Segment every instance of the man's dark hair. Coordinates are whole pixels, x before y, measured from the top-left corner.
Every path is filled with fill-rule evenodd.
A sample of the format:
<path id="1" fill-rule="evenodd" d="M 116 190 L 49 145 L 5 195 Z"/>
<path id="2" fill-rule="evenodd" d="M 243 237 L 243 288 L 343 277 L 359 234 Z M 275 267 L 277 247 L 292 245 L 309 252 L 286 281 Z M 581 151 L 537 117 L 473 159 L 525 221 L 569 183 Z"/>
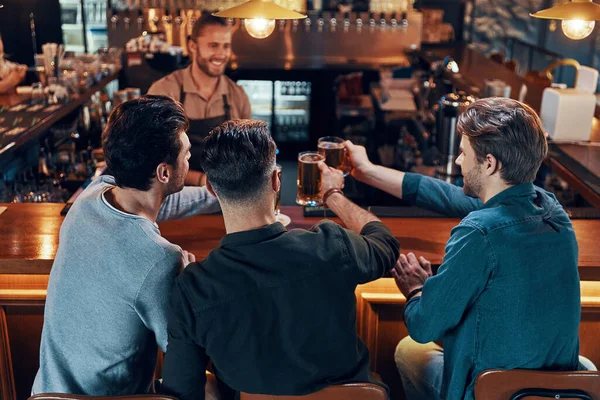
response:
<path id="1" fill-rule="evenodd" d="M 190 39 L 195 41 L 199 36 L 201 36 L 205 27 L 211 25 L 224 26 L 228 26 L 226 19 L 221 18 L 213 16 L 210 12 L 203 11 L 200 16 L 196 21 L 193 26 Z"/>
<path id="2" fill-rule="evenodd" d="M 259 198 L 268 186 L 275 167 L 275 159 L 276 145 L 268 131 L 265 121 L 249 120 L 233 120 L 226 122 L 212 130 L 204 141 L 204 147 L 202 159 L 202 165 L 209 181 L 217 195 L 226 201 L 237 203 Z"/>
<path id="3" fill-rule="evenodd" d="M 483 162 L 488 153 L 494 156 L 501 162 L 500 175 L 505 182 L 511 185 L 515 185 L 533 181 L 548 149 L 546 140 L 540 119 L 534 110 L 527 105 L 512 99 L 496 97 L 481 99 L 475 102 L 464 111 L 458 118 L 457 129 L 459 133 L 467 136 L 474 151 L 478 162 Z"/>
<path id="4" fill-rule="evenodd" d="M 171 165 L 176 166 L 181 147 L 180 133 L 188 129 L 188 121 L 181 105 L 168 97 L 148 95 L 121 104 L 113 110 L 109 117 L 107 125 L 102 135 L 102 145 L 108 168 L 115 178 L 116 185 L 123 188 L 130 188 L 145 191 L 150 189 L 158 165 L 164 162 Z"/>

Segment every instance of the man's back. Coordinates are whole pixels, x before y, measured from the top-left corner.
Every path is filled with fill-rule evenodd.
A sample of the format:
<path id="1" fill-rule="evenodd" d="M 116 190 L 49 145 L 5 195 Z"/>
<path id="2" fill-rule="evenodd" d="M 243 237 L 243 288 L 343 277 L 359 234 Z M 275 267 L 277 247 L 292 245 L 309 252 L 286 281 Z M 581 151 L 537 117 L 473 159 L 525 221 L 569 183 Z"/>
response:
<path id="1" fill-rule="evenodd" d="M 189 371 L 189 366 L 209 357 L 212 361 L 218 375 L 227 385 L 240 392 L 300 395 L 337 383 L 369 381 L 369 359 L 367 349 L 356 333 L 354 291 L 357 284 L 378 278 L 392 266 L 397 258 L 398 244 L 387 228 L 379 222 L 367 224 L 359 236 L 331 222 L 322 222 L 309 231 L 296 229 L 288 232 L 278 223 L 254 230 L 227 235 L 216 249 L 203 262 L 188 267 L 176 281 L 172 305 L 173 319 L 169 321 L 169 346 L 164 370 L 165 386 L 190 389 L 176 394 L 185 400 L 202 389 L 182 382 L 204 373 L 201 364 L 196 371 Z M 206 354 L 198 357 L 182 354 L 192 343 L 204 349 Z M 188 360 L 185 366 L 169 365 L 170 359 Z"/>
<path id="2" fill-rule="evenodd" d="M 59 249 L 50 275 L 45 312 L 40 355 L 40 367 L 32 389 L 32 393 L 55 392 L 95 395 L 115 395 L 147 392 L 153 376 L 158 342 L 163 349 L 166 345 L 166 335 L 164 311 L 170 288 L 180 263 L 180 249 L 160 236 L 157 226 L 145 218 L 123 213 L 108 204 L 102 194 L 115 184 L 112 177 L 102 177 L 89 186 L 72 207 L 61 228 Z"/>
<path id="3" fill-rule="evenodd" d="M 454 228 L 447 246 L 444 262 L 437 275 L 428 279 L 423 289 L 423 296 L 410 301 L 406 306 L 405 317 L 412 337 L 419 343 L 442 339 L 444 344 L 444 391 L 447 399 L 472 399 L 474 380 L 478 373 L 488 368 L 564 369 L 576 369 L 579 346 L 578 331 L 580 316 L 579 278 L 577 267 L 577 245 L 571 224 L 561 205 L 548 193 L 528 183 L 512 187 L 502 192 L 468 215 Z M 420 182 L 418 204 L 432 203 L 422 201 L 442 188 L 449 198 L 458 193 L 460 189 L 423 178 Z"/>

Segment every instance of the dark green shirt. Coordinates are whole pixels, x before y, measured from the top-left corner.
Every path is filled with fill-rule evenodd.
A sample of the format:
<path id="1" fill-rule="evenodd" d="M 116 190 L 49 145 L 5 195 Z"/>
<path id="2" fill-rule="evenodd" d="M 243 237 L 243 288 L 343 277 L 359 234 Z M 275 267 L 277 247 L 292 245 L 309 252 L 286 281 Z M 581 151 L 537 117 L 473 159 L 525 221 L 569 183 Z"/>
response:
<path id="1" fill-rule="evenodd" d="M 410 300 L 405 307 L 404 318 L 411 337 L 421 343 L 443 339 L 444 353 L 444 373 L 442 397 L 449 400 L 473 399 L 474 380 L 481 371 L 492 368 L 516 369 L 576 370 L 578 365 L 580 308 L 580 287 L 578 271 L 578 247 L 570 219 L 553 195 L 529 183 L 510 187 L 483 204 L 464 195 L 461 189 L 438 180 L 407 173 L 403 185 L 403 198 L 425 208 L 463 219 L 451 232 L 443 262 L 436 275 L 426 281 L 421 296 Z"/>
<path id="2" fill-rule="evenodd" d="M 362 229 L 360 236 L 330 221 L 323 221 L 309 230 L 295 229 L 288 232 L 279 222 L 259 229 L 226 235 L 218 248 L 212 251 L 204 261 L 190 265 L 176 280 L 172 295 L 168 345 L 163 372 L 163 390 L 183 400 L 204 399 L 205 369 L 208 359 L 212 360 L 218 377 L 235 391 L 279 395 L 304 395 L 334 384 L 369 381 L 369 356 L 366 346 L 356 333 L 356 305 L 354 292 L 357 285 L 377 279 L 393 267 L 399 254 L 399 243 L 381 222 L 371 222 Z"/>

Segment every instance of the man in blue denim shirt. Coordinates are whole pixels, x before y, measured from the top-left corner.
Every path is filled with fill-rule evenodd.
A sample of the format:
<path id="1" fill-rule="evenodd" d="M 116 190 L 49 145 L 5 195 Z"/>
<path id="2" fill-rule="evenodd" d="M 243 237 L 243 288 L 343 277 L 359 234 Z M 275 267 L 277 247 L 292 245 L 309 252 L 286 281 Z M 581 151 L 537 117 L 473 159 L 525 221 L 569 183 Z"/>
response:
<path id="1" fill-rule="evenodd" d="M 480 371 L 492 368 L 515 369 L 574 370 L 578 368 L 580 301 L 577 242 L 568 216 L 554 196 L 531 184 L 547 151 L 547 144 L 539 118 L 530 107 L 511 99 L 490 98 L 476 101 L 458 119 L 457 130 L 461 135 L 461 153 L 456 162 L 462 169 L 464 188 L 460 188 L 435 179 L 376 166 L 370 163 L 363 148 L 346 142 L 353 164 L 353 175 L 360 180 L 419 206 L 463 220 L 452 230 L 443 262 L 435 276 L 431 276 L 431 264 L 421 256 L 419 260 L 412 254 L 402 255 L 392 273 L 400 290 L 407 298 L 404 317 L 410 336 L 401 341 L 396 350 L 396 361 L 408 399 L 472 399 L 475 380 Z M 432 342 L 443 340 L 444 349 Z"/>

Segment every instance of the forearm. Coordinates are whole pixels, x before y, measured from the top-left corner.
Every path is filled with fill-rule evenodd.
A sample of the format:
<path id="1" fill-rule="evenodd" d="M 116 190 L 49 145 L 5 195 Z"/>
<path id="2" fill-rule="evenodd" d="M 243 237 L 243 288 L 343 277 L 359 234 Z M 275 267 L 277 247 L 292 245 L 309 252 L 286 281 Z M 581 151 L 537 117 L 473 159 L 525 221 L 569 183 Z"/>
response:
<path id="1" fill-rule="evenodd" d="M 404 172 L 377 165 L 371 165 L 373 166 L 356 177 L 361 181 L 371 186 L 386 192 L 396 197 L 401 199 L 403 195 L 402 187 L 405 174 Z"/>
<path id="2" fill-rule="evenodd" d="M 12 76 L 15 74 L 9 74 L 7 78 L 0 80 L 0 93 L 7 93 L 13 91 L 16 86 L 18 85 L 18 81 Z"/>
<path id="3" fill-rule="evenodd" d="M 206 187 L 185 187 L 179 192 L 168 196 L 163 203 L 159 212 L 157 220 L 158 222 L 171 219 L 180 219 L 199 214 L 207 214 L 219 211 L 220 207 L 217 199 L 209 193 Z"/>
<path id="4" fill-rule="evenodd" d="M 364 226 L 370 222 L 376 221 L 380 221 L 376 216 L 358 206 L 350 200 L 340 193 L 335 193 L 327 197 L 326 204 L 342 221 L 348 229 L 360 234 Z"/>

